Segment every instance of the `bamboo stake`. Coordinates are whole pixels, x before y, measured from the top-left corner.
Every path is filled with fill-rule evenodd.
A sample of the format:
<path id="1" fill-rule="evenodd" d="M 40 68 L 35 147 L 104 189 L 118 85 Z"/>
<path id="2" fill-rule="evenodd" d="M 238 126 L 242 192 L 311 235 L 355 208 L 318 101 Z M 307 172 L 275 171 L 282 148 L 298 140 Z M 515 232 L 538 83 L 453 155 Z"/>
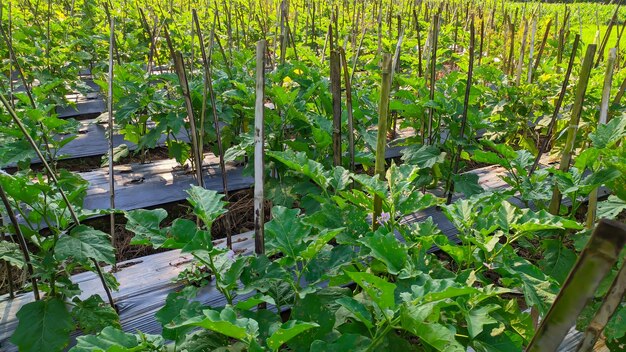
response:
<path id="1" fill-rule="evenodd" d="M 469 103 L 470 94 L 472 82 L 474 59 L 475 37 L 475 31 L 474 18 L 472 17 L 470 25 L 469 63 L 464 100 L 463 111 L 461 118 L 461 124 L 459 142 L 463 141 L 465 137 L 465 131 L 466 127 Z M 457 146 L 457 151 L 452 160 L 453 167 L 448 179 L 447 186 L 448 190 L 446 205 L 451 203 L 454 190 L 454 183 L 451 176 L 458 174 L 460 157 L 462 152 L 462 146 L 460 142 Z"/>
<path id="2" fill-rule="evenodd" d="M 256 52 L 256 90 L 255 113 L 255 124 L 254 143 L 255 147 L 254 160 L 255 177 L 254 182 L 254 213 L 255 235 L 255 254 L 265 254 L 264 237 L 264 220 L 265 216 L 264 201 L 264 179 L 265 175 L 264 170 L 264 102 L 265 98 L 264 93 L 265 81 L 264 83 L 265 73 L 265 48 L 266 44 L 265 40 L 261 40 L 257 43 Z"/>
<path id="3" fill-rule="evenodd" d="M 40 294 L 38 288 L 37 281 L 34 275 L 34 272 L 27 244 L 24 236 L 19 225 L 19 223 L 12 208 L 8 198 L 1 184 L 0 185 L 0 197 L 5 208 L 14 231 L 23 254 L 24 258 L 30 278 L 33 289 L 34 296 L 36 300 L 40 300 Z"/>
<path id="4" fill-rule="evenodd" d="M 516 81 L 515 79 L 516 86 L 519 86 L 521 79 L 522 72 L 524 64 L 524 56 L 526 48 L 526 44 L 528 31 L 528 21 L 524 19 L 524 23 L 522 39 L 519 58 L 519 63 L 518 61 L 517 66 Z"/>
<path id="5" fill-rule="evenodd" d="M 605 73 L 600 109 L 599 120 L 599 125 L 605 125 L 608 121 L 608 111 L 610 100 L 610 95 L 615 61 L 617 49 L 613 48 L 609 51 L 609 56 L 607 60 L 607 65 Z M 596 215 L 598 196 L 598 188 L 594 188 L 590 194 L 589 197 L 586 222 L 586 227 L 591 229 L 596 219 Z"/>
<path id="6" fill-rule="evenodd" d="M 0 94 L 0 100 L 5 107 L 14 122 L 19 128 L 37 155 L 40 159 L 52 182 L 56 187 L 64 202 L 65 203 L 73 221 L 76 225 L 80 225 L 80 220 L 66 194 L 59 185 L 58 180 L 55 174 L 49 164 L 43 156 L 41 151 L 32 137 L 28 132 L 26 128 L 8 102 L 4 96 L 5 95 Z M 92 259 L 94 265 L 110 304 L 114 309 L 115 307 L 111 293 L 107 285 L 99 265 L 96 260 Z"/>
<path id="7" fill-rule="evenodd" d="M 391 85 L 391 55 L 387 53 L 383 54 L 382 79 L 380 100 L 378 110 L 379 117 L 378 120 L 378 129 L 376 155 L 375 166 L 375 173 L 381 181 L 385 179 L 385 157 L 386 137 L 388 113 Z M 382 200 L 378 195 L 374 195 L 374 205 L 372 221 L 372 227 L 374 231 L 379 227 L 378 218 L 380 217 L 382 210 Z"/>
<path id="8" fill-rule="evenodd" d="M 526 350 L 528 352 L 547 352 L 556 351 L 561 342 L 575 322 L 578 316 L 588 301 L 592 299 L 597 288 L 602 280 L 611 269 L 618 258 L 619 254 L 626 243 L 626 226 L 616 221 L 606 220 L 601 220 L 592 235 L 588 243 L 581 253 L 574 267 L 570 272 L 563 286 Z M 591 50 L 595 55 L 595 47 Z"/>
<path id="9" fill-rule="evenodd" d="M 113 158 L 114 154 L 114 145 L 113 141 L 114 131 L 113 100 L 113 70 L 114 60 L 113 62 L 115 41 L 114 37 L 115 27 L 115 19 L 111 16 L 110 23 L 109 54 L 108 83 L 107 101 L 108 119 L 108 131 L 109 135 L 108 142 L 109 149 L 108 150 L 109 188 L 109 203 L 110 209 L 115 209 L 115 192 L 114 169 L 114 162 Z M 116 249 L 115 222 L 115 215 L 112 211 L 110 214 L 110 231 L 112 247 Z M 113 266 L 114 272 L 117 268 L 117 260 Z"/>
<path id="10" fill-rule="evenodd" d="M 437 47 L 438 39 L 439 15 L 433 15 L 432 42 L 432 54 L 430 58 L 430 89 L 429 98 L 431 102 L 434 101 L 436 76 Z M 433 137 L 432 134 L 432 127 L 434 115 L 434 107 L 429 107 L 428 117 L 427 136 L 426 140 L 422 135 L 422 142 L 425 144 L 432 144 Z"/>
<path id="11" fill-rule="evenodd" d="M 341 59 L 339 51 L 331 45 L 330 60 L 330 85 L 332 97 L 333 119 L 333 132 L 332 136 L 333 142 L 333 163 L 335 167 L 341 165 L 341 155 L 342 151 L 341 138 Z"/>
<path id="12" fill-rule="evenodd" d="M 537 167 L 541 158 L 546 151 L 552 137 L 557 118 L 563 101 L 565 96 L 576 55 L 578 45 L 580 41 L 580 36 L 576 35 L 574 42 L 567 69 L 563 82 L 559 96 L 556 102 L 554 111 L 552 115 L 544 141 L 539 146 L 538 153 L 530 170 L 529 170 L 528 178 L 533 174 Z"/>
<path id="13" fill-rule="evenodd" d="M 535 41 L 536 34 L 537 28 L 537 18 L 535 17 L 532 22 L 531 37 L 531 39 L 529 51 L 528 68 L 527 77 L 527 83 L 531 83 L 532 81 L 532 76 L 533 60 Z"/>
<path id="14" fill-rule="evenodd" d="M 609 320 L 620 306 L 626 291 L 626 265 L 623 264 L 620 269 L 601 305 L 590 324 L 587 327 L 583 335 L 583 339 L 578 346 L 578 352 L 591 352 L 597 341 Z"/>
<path id="15" fill-rule="evenodd" d="M 560 162 L 559 169 L 564 172 L 568 171 L 571 160 L 580 118 L 582 111 L 583 103 L 588 82 L 593 63 L 593 60 L 597 46 L 594 44 L 589 44 L 583 62 L 577 87 L 568 130 L 567 138 Z M 551 214 L 558 215 L 562 198 L 560 191 L 555 184 L 553 190 L 552 199 L 550 203 L 549 210 Z"/>
<path id="16" fill-rule="evenodd" d="M 348 65 L 346 58 L 345 50 L 341 49 L 340 53 L 344 75 L 346 95 L 347 123 L 348 147 L 350 161 L 349 162 L 349 169 L 352 173 L 355 168 L 355 160 L 354 137 L 353 114 L 352 99 L 351 82 Z"/>
<path id="17" fill-rule="evenodd" d="M 550 19 L 547 24 L 546 27 L 542 42 L 541 42 L 537 57 L 534 64 L 532 71 L 531 77 L 529 83 L 532 83 L 533 77 L 534 79 L 534 74 L 537 70 L 546 44 L 549 36 L 552 19 Z"/>
<path id="18" fill-rule="evenodd" d="M 599 47 L 598 56 L 596 61 L 595 66 L 598 66 L 604 55 L 604 51 L 608 42 L 611 33 L 614 26 L 617 21 L 617 17 L 618 13 L 621 3 L 621 0 L 617 5 L 615 9 L 614 13 L 610 21 L 607 29 Z"/>

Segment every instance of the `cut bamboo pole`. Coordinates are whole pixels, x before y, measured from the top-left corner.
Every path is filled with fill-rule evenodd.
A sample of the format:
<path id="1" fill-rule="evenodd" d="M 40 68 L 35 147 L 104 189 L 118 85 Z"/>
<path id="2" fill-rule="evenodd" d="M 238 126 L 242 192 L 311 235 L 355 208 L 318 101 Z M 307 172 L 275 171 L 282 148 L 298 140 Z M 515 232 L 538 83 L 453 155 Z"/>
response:
<path id="1" fill-rule="evenodd" d="M 113 141 L 114 131 L 113 100 L 113 72 L 114 60 L 113 62 L 115 41 L 114 37 L 115 29 L 115 22 L 114 17 L 111 17 L 110 22 L 109 55 L 108 82 L 107 102 L 108 118 L 108 150 L 109 190 L 109 205 L 110 209 L 115 209 L 115 192 L 114 169 L 114 145 Z M 112 247 L 116 249 L 115 222 L 115 213 L 111 211 L 110 218 L 110 232 Z M 113 264 L 113 269 L 117 270 L 117 260 Z"/>
<path id="2" fill-rule="evenodd" d="M 430 59 L 430 87 L 429 98 L 431 102 L 434 101 L 436 77 L 437 48 L 438 40 L 439 15 L 434 15 L 433 17 L 432 36 L 431 34 L 432 42 L 432 53 Z M 433 140 L 432 131 L 432 127 L 434 116 L 434 108 L 429 106 L 428 117 L 427 134 L 427 138 L 422 137 L 423 141 L 422 140 L 423 144 L 432 144 Z"/>
<path id="3" fill-rule="evenodd" d="M 332 135 L 333 147 L 333 165 L 337 166 L 341 165 L 342 148 L 341 137 L 341 59 L 339 51 L 336 48 L 333 40 L 331 40 L 330 53 L 330 88 L 332 96 L 333 124 L 333 131 Z M 332 33 L 332 24 L 329 28 L 329 32 Z"/>
<path id="4" fill-rule="evenodd" d="M 465 137 L 465 133 L 469 103 L 470 94 L 472 82 L 474 59 L 475 37 L 475 29 L 474 18 L 472 18 L 470 25 L 470 36 L 469 55 L 468 72 L 464 99 L 463 112 L 461 118 L 461 125 L 459 138 L 459 142 L 456 153 L 453 157 L 452 164 L 453 164 L 451 172 L 448 178 L 448 186 L 447 184 L 448 191 L 446 205 L 451 203 L 454 190 L 454 183 L 452 180 L 452 176 L 458 173 L 460 157 L 462 152 L 462 144 L 461 144 Z"/>
<path id="5" fill-rule="evenodd" d="M 574 103 L 571 114 L 565 146 L 560 161 L 559 170 L 563 172 L 568 172 L 572 156 L 579 122 L 582 111 L 584 99 L 597 45 L 593 44 L 588 45 L 581 69 L 580 76 L 575 95 Z M 558 215 L 560 208 L 562 196 L 556 184 L 553 189 L 552 199 L 550 203 L 549 210 L 551 214 Z"/>
<path id="6" fill-rule="evenodd" d="M 604 51 L 608 42 L 611 33 L 614 26 L 617 21 L 617 17 L 619 9 L 620 9 L 621 2 L 620 0 L 616 6 L 612 17 L 608 25 L 607 29 L 599 47 L 597 60 L 596 61 L 595 66 L 598 66 L 604 55 Z"/>
<path id="7" fill-rule="evenodd" d="M 547 24 L 545 32 L 541 43 L 539 49 L 535 62 L 532 69 L 532 74 L 529 83 L 532 83 L 533 78 L 534 80 L 534 75 L 537 70 L 540 63 L 543 52 L 549 36 L 552 19 L 550 19 Z"/>
<path id="8" fill-rule="evenodd" d="M 185 70 L 184 61 L 181 53 L 179 51 L 175 53 L 173 58 L 174 62 L 174 66 L 178 76 L 190 125 L 190 132 L 195 170 L 198 186 L 203 187 L 204 185 L 204 181 L 202 175 L 202 161 L 203 157 L 202 150 L 198 143 L 197 131 L 191 98 Z"/>
<path id="9" fill-rule="evenodd" d="M 1 184 L 0 185 L 0 197 L 5 208 L 12 226 L 14 230 L 16 236 L 26 264 L 30 279 L 33 289 L 34 296 L 36 300 L 40 300 L 40 294 L 38 288 L 37 281 L 34 275 L 34 272 L 27 244 L 24 236 L 21 230 L 19 223 L 7 196 Z"/>
<path id="10" fill-rule="evenodd" d="M 605 125 L 608 121 L 608 110 L 610 101 L 610 97 L 614 66 L 616 60 L 617 52 L 616 48 L 612 48 L 609 53 L 605 74 L 599 114 L 599 125 Z M 594 188 L 590 194 L 588 203 L 586 223 L 587 228 L 591 229 L 596 219 L 596 213 L 598 197 L 598 188 Z"/>
<path id="11" fill-rule="evenodd" d="M 383 56 L 381 92 L 378 110 L 378 129 L 376 155 L 375 166 L 375 173 L 381 181 L 385 179 L 385 159 L 386 137 L 388 113 L 391 85 L 391 55 L 386 53 Z M 378 195 L 374 195 L 374 205 L 372 221 L 372 226 L 374 231 L 379 227 L 378 218 L 380 217 L 382 210 L 382 200 Z"/>
<path id="12" fill-rule="evenodd" d="M 597 341 L 609 320 L 620 306 L 626 291 L 626 264 L 623 264 L 621 267 L 601 305 L 590 324 L 587 327 L 583 335 L 583 339 L 578 347 L 578 352 L 591 352 Z"/>
<path id="13" fill-rule="evenodd" d="M 592 299 L 598 286 L 617 260 L 620 253 L 626 243 L 626 226 L 619 222 L 607 220 L 601 220 L 595 229 L 588 243 L 581 253 L 576 263 L 570 272 L 563 286 L 526 350 L 528 352 L 547 352 L 556 351 L 558 347 L 572 326 L 588 301 Z"/>
<path id="14" fill-rule="evenodd" d="M 5 107 L 14 122 L 18 127 L 33 149 L 41 161 L 50 179 L 58 191 L 67 207 L 68 210 L 73 221 L 76 225 L 80 225 L 80 220 L 66 194 L 60 186 L 56 176 L 49 164 L 43 156 L 43 155 L 36 143 L 26 128 L 8 102 L 4 96 L 5 95 L 0 94 L 0 100 Z M 103 275 L 100 267 L 96 260 L 92 259 L 92 261 L 99 277 L 110 304 L 114 309 L 115 307 L 111 293 Z"/>
<path id="15" fill-rule="evenodd" d="M 348 67 L 348 63 L 346 57 L 345 51 L 342 49 L 340 52 L 344 76 L 346 95 L 347 123 L 348 146 L 349 158 L 349 169 L 352 173 L 355 169 L 355 160 L 354 137 L 353 114 L 351 83 L 350 75 Z"/>
<path id="16" fill-rule="evenodd" d="M 529 51 L 528 66 L 527 79 L 527 83 L 531 83 L 532 81 L 532 74 L 533 62 L 534 50 L 535 42 L 537 27 L 537 18 L 535 17 L 532 21 L 531 38 Z"/>
<path id="17" fill-rule="evenodd" d="M 524 58 L 526 47 L 527 38 L 528 30 L 528 22 L 525 18 L 523 22 L 524 22 L 522 40 L 520 49 L 519 60 L 517 64 L 517 69 L 515 81 L 516 86 L 519 86 L 521 80 L 522 72 L 524 65 Z"/>
<path id="18" fill-rule="evenodd" d="M 254 168 L 255 172 L 254 183 L 254 215 L 255 237 L 255 253 L 260 254 L 265 253 L 264 238 L 264 179 L 265 175 L 264 170 L 264 102 L 265 98 L 264 94 L 265 62 L 265 48 L 266 44 L 265 40 L 261 40 L 257 43 L 256 50 L 256 90 L 255 113 L 254 154 Z"/>
<path id="19" fill-rule="evenodd" d="M 537 167 L 541 158 L 546 151 L 552 137 L 560 109 L 566 93 L 574 62 L 577 50 L 580 40 L 580 36 L 576 35 L 574 42 L 567 69 L 563 82 L 560 93 L 557 99 L 554 110 L 548 128 L 543 144 L 539 141 L 538 152 L 533 164 L 530 169 L 528 174 L 529 178 L 533 174 Z"/>

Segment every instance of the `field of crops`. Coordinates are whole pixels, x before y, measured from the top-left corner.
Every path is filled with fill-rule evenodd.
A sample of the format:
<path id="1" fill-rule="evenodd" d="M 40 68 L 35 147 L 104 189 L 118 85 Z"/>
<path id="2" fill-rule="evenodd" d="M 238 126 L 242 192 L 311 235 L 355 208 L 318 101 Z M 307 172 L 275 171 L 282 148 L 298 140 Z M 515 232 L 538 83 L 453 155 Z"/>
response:
<path id="1" fill-rule="evenodd" d="M 6 0 L 0 2 L 0 295 L 0 351 L 313 351 L 622 351 L 626 349 L 626 97 L 626 9 L 619 0 L 606 4 L 455 0 L 206 0 Z"/>

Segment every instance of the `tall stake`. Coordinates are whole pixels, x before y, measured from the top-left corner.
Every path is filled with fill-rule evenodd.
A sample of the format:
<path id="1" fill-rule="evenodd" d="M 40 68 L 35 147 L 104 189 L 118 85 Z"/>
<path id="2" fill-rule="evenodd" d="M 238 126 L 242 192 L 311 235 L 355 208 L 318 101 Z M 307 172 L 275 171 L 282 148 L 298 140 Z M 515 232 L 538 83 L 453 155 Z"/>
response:
<path id="1" fill-rule="evenodd" d="M 474 18 L 472 18 L 470 25 L 470 32 L 469 61 L 467 81 L 465 91 L 463 111 L 461 123 L 459 142 L 463 141 L 465 137 L 464 135 L 466 127 L 467 118 L 470 94 L 472 82 L 474 59 L 475 35 L 475 31 Z M 453 157 L 453 165 L 452 170 L 448 178 L 448 187 L 447 204 L 451 203 L 454 190 L 454 183 L 452 180 L 452 175 L 456 175 L 458 173 L 460 157 L 462 150 L 462 143 L 458 144 L 456 153 Z"/>
<path id="2" fill-rule="evenodd" d="M 556 351 L 588 301 L 592 299 L 597 288 L 602 280 L 608 273 L 616 262 L 621 251 L 626 243 L 626 226 L 616 221 L 601 220 L 595 229 L 573 268 L 548 312 L 526 350 L 528 352 L 547 352 Z"/>
<path id="3" fill-rule="evenodd" d="M 36 278 L 35 278 L 32 264 L 27 244 L 24 236 L 22 232 L 17 219 L 6 194 L 1 184 L 0 185 L 0 197 L 13 227 L 17 238 L 21 248 L 30 278 L 33 289 L 34 296 L 36 300 L 40 300 L 40 295 L 37 284 Z"/>
<path id="4" fill-rule="evenodd" d="M 529 52 L 528 67 L 527 78 L 527 82 L 530 83 L 532 82 L 532 76 L 533 60 L 535 41 L 536 34 L 537 28 L 537 18 L 533 18 L 532 22 L 531 37 Z"/>
<path id="5" fill-rule="evenodd" d="M 606 68 L 600 108 L 599 119 L 598 123 L 601 125 L 608 123 L 608 110 L 610 102 L 610 96 L 614 66 L 616 59 L 617 48 L 610 49 L 610 50 Z M 589 197 L 586 222 L 586 227 L 591 229 L 596 219 L 596 214 L 598 195 L 598 188 L 594 188 L 590 194 Z"/>
<path id="6" fill-rule="evenodd" d="M 379 115 L 378 120 L 378 129 L 376 153 L 375 168 L 375 173 L 381 181 L 385 179 L 385 157 L 386 139 L 387 125 L 391 84 L 391 55 L 386 53 L 383 55 L 382 78 L 380 100 L 378 110 Z M 375 230 L 379 227 L 378 220 L 382 211 L 382 200 L 378 195 L 374 195 L 374 205 L 372 221 L 373 230 Z"/>
<path id="7" fill-rule="evenodd" d="M 567 69 L 561 89 L 560 93 L 555 105 L 555 108 L 548 127 L 547 133 L 543 142 L 539 144 L 538 153 L 530 170 L 529 171 L 529 177 L 533 174 L 537 167 L 541 158 L 547 149 L 547 147 L 550 142 L 559 112 L 566 93 L 576 54 L 578 45 L 580 41 L 580 35 L 576 35 Z"/>
<path id="8" fill-rule="evenodd" d="M 255 253 L 261 254 L 265 253 L 264 238 L 264 176 L 264 102 L 265 98 L 264 94 L 265 62 L 265 48 L 266 44 L 265 40 L 261 40 L 257 43 L 256 52 L 256 97 L 255 106 L 254 163 L 255 174 L 254 185 L 254 216 L 255 238 Z"/>
<path id="9" fill-rule="evenodd" d="M 577 132 L 588 82 L 596 49 L 596 44 L 589 44 L 584 58 L 576 91 L 574 103 L 568 128 L 567 138 L 560 162 L 559 170 L 565 172 L 569 170 Z M 555 184 L 553 190 L 552 199 L 550 203 L 549 210 L 551 214 L 558 215 L 562 198 L 560 191 Z"/>
<path id="10" fill-rule="evenodd" d="M 49 164 L 43 156 L 43 155 L 36 143 L 28 131 L 4 96 L 5 95 L 0 94 L 0 100 L 5 107 L 14 122 L 18 127 L 33 149 L 41 161 L 48 174 L 50 179 L 57 189 L 67 207 L 74 224 L 78 225 L 80 224 L 80 220 L 66 194 L 60 186 L 56 176 Z M 108 299 L 111 307 L 115 307 L 111 293 L 103 275 L 100 267 L 96 260 L 92 259 L 94 265 Z"/>
<path id="11" fill-rule="evenodd" d="M 524 19 L 524 26 L 521 45 L 519 58 L 519 62 L 517 64 L 516 81 L 516 86 L 519 86 L 521 79 L 522 72 L 524 65 L 524 57 L 526 46 L 527 37 L 528 29 L 528 21 Z"/>
<path id="12" fill-rule="evenodd" d="M 355 168 L 355 161 L 354 138 L 353 113 L 352 102 L 351 81 L 349 72 L 348 63 L 346 59 L 345 51 L 341 48 L 340 52 L 344 76 L 346 95 L 347 123 L 348 147 L 350 160 L 349 165 L 349 169 L 352 173 Z"/>
<path id="13" fill-rule="evenodd" d="M 109 135 L 108 141 L 109 147 L 108 154 L 109 185 L 110 209 L 115 209 L 115 197 L 114 164 L 114 146 L 113 142 L 114 130 L 113 105 L 113 63 L 115 41 L 114 37 L 115 23 L 114 17 L 111 15 L 110 22 L 109 60 L 108 81 L 107 104 L 108 115 L 108 131 Z M 110 218 L 110 231 L 112 247 L 116 249 L 115 222 L 115 214 L 111 211 Z M 117 270 L 117 261 L 114 262 L 113 269 Z"/>
<path id="14" fill-rule="evenodd" d="M 432 53 L 430 59 L 430 91 L 429 98 L 431 102 L 434 100 L 435 90 L 436 73 L 437 51 L 438 38 L 439 20 L 439 15 L 434 13 L 433 18 L 432 33 L 431 37 L 432 41 Z M 427 138 L 422 138 L 424 144 L 432 144 L 432 127 L 434 115 L 434 107 L 429 107 L 428 117 Z"/>
<path id="15" fill-rule="evenodd" d="M 330 81 L 332 98 L 333 118 L 333 132 L 332 136 L 333 144 L 333 164 L 337 166 L 341 165 L 341 154 L 342 150 L 341 139 L 341 59 L 339 51 L 336 49 L 337 45 L 333 45 L 334 41 L 330 40 L 331 45 L 330 48 Z M 330 33 L 332 39 L 332 30 L 328 29 Z"/>

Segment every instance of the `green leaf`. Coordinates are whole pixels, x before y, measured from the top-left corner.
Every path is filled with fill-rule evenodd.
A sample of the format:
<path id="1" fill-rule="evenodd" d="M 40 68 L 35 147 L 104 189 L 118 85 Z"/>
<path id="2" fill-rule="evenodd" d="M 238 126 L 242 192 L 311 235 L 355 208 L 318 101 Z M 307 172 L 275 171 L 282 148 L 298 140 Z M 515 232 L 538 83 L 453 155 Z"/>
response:
<path id="1" fill-rule="evenodd" d="M 445 152 L 441 152 L 439 148 L 435 146 L 423 145 L 410 145 L 403 150 L 402 160 L 407 163 L 413 165 L 417 165 L 420 169 L 428 168 L 432 168 L 436 164 L 445 162 Z"/>
<path id="2" fill-rule="evenodd" d="M 619 198 L 614 195 L 610 195 L 606 201 L 599 202 L 597 209 L 598 214 L 598 218 L 603 218 L 614 219 L 621 213 L 626 209 L 626 201 Z"/>
<path id="3" fill-rule="evenodd" d="M 337 300 L 337 302 L 350 312 L 353 316 L 361 322 L 367 327 L 371 329 L 374 326 L 372 320 L 372 315 L 365 306 L 360 302 L 350 297 L 343 297 Z"/>
<path id="4" fill-rule="evenodd" d="M 298 258 L 300 254 L 306 247 L 304 240 L 310 233 L 312 228 L 308 225 L 303 223 L 302 219 L 298 217 L 300 209 L 290 209 L 279 206 L 275 206 L 272 211 L 273 217 L 271 221 L 265 224 L 267 253 L 270 254 L 280 252 L 290 258 L 294 259 Z"/>
<path id="5" fill-rule="evenodd" d="M 77 305 L 72 309 L 71 314 L 76 321 L 81 331 L 87 334 L 99 332 L 106 327 L 109 326 L 120 329 L 121 329 L 118 313 L 109 304 L 105 303 L 99 295 L 92 295 L 87 299 L 82 301 L 77 297 L 72 301 Z"/>
<path id="6" fill-rule="evenodd" d="M 120 145 L 114 148 L 113 151 L 113 162 L 116 163 L 120 162 L 120 160 L 128 156 L 129 154 L 129 150 L 127 145 L 125 144 L 120 144 Z M 108 154 L 106 154 L 102 156 L 101 161 L 101 167 L 105 167 L 108 165 L 109 161 Z"/>
<path id="7" fill-rule="evenodd" d="M 67 259 L 71 257 L 80 262 L 84 262 L 89 259 L 93 259 L 99 262 L 104 262 L 112 265 L 115 261 L 114 249 L 111 244 L 110 239 L 108 234 L 85 225 L 79 225 L 73 229 L 69 235 L 63 236 L 58 240 L 55 246 L 55 256 L 61 260 Z"/>
<path id="8" fill-rule="evenodd" d="M 371 176 L 364 174 L 356 174 L 351 177 L 356 181 L 364 187 L 366 191 L 373 195 L 377 195 L 385 200 L 387 197 L 387 183 L 379 179 L 379 176 Z"/>
<path id="9" fill-rule="evenodd" d="M 126 212 L 125 216 L 127 220 L 126 229 L 134 233 L 135 234 L 130 243 L 134 245 L 151 245 L 158 249 L 166 241 L 165 230 L 160 229 L 160 224 L 167 216 L 167 212 L 162 208 L 152 210 L 139 209 Z"/>
<path id="10" fill-rule="evenodd" d="M 0 240 L 0 260 L 3 260 L 14 266 L 18 268 L 22 268 L 25 264 L 24 259 L 24 255 L 23 255 L 19 245 L 15 243 L 4 240 Z"/>
<path id="11" fill-rule="evenodd" d="M 306 331 L 319 326 L 318 324 L 314 323 L 295 321 L 297 320 L 291 320 L 286 323 L 282 324 L 282 326 L 271 335 L 267 340 L 267 344 L 270 349 L 276 351 L 284 344 L 293 338 L 302 333 Z"/>
<path id="12" fill-rule="evenodd" d="M 226 212 L 225 206 L 227 203 L 222 200 L 224 194 L 220 194 L 213 190 L 204 189 L 204 188 L 196 186 L 192 186 L 187 192 L 189 196 L 187 199 L 194 208 L 194 212 L 204 223 L 207 229 L 210 229 L 212 224 L 215 219 Z"/>
<path id="13" fill-rule="evenodd" d="M 157 347 L 163 346 L 164 342 L 160 336 L 150 335 L 138 335 L 126 333 L 116 328 L 110 326 L 105 328 L 97 335 L 78 336 L 76 346 L 69 350 L 72 352 L 134 352 L 159 350 Z"/>
<path id="14" fill-rule="evenodd" d="M 463 174 L 455 175 L 451 176 L 454 183 L 454 187 L 455 191 L 463 194 L 467 197 L 484 192 L 484 189 L 478 184 L 479 176 L 473 173 L 465 173 Z"/>
<path id="15" fill-rule="evenodd" d="M 19 322 L 17 327 L 11 338 L 11 342 L 18 346 L 21 351 L 29 352 L 48 351 L 60 351 L 68 344 L 70 332 L 74 327 L 71 316 L 61 298 L 49 298 L 29 303 L 20 308 L 17 314 Z"/>
<path id="16" fill-rule="evenodd" d="M 371 255 L 375 258 L 381 260 L 387 267 L 389 273 L 393 275 L 398 275 L 405 265 L 407 260 L 407 250 L 400 243 L 393 233 L 390 233 L 382 227 L 369 236 L 362 238 L 359 242 L 363 244 L 371 250 Z"/>
<path id="17" fill-rule="evenodd" d="M 220 312 L 211 309 L 204 310 L 202 315 L 193 317 L 180 323 L 168 327 L 175 328 L 187 326 L 195 326 L 205 328 L 242 341 L 245 341 L 255 337 L 259 328 L 255 321 L 247 318 L 238 318 L 236 313 L 231 306 L 226 306 Z"/>
<path id="18" fill-rule="evenodd" d="M 345 228 L 331 229 L 325 229 L 319 234 L 317 239 L 309 244 L 306 249 L 301 252 L 300 255 L 303 259 L 308 260 L 312 260 L 328 243 L 330 241 L 346 229 Z"/>
<path id="19" fill-rule="evenodd" d="M 522 351 L 522 339 L 512 333 L 505 331 L 506 332 L 493 336 L 485 332 L 479 336 L 476 340 L 473 341 L 473 346 L 477 352 L 491 352 L 514 351 Z"/>
<path id="20" fill-rule="evenodd" d="M 279 161 L 292 170 L 309 178 L 323 189 L 327 188 L 330 181 L 325 172 L 323 165 L 315 161 L 308 159 L 304 152 L 294 153 L 291 149 L 283 152 L 277 151 L 268 151 L 267 155 Z"/>
<path id="21" fill-rule="evenodd" d="M 606 124 L 602 124 L 598 125 L 596 131 L 589 134 L 589 138 L 592 142 L 594 147 L 600 149 L 609 148 L 626 136 L 626 116 L 622 115 L 623 116 L 617 116 L 612 119 Z"/>
<path id="22" fill-rule="evenodd" d="M 497 323 L 497 320 L 490 316 L 491 312 L 498 310 L 502 307 L 496 304 L 487 304 L 487 305 L 476 307 L 465 313 L 466 320 L 468 325 L 468 329 L 470 336 L 472 339 L 481 334 L 485 325 Z"/>
<path id="23" fill-rule="evenodd" d="M 163 327 L 163 337 L 169 339 L 174 340 L 179 342 L 183 340 L 188 332 L 195 328 L 191 326 L 186 326 L 178 328 L 170 328 L 169 325 L 178 322 L 187 320 L 196 316 L 202 316 L 202 310 L 200 302 L 194 301 L 198 289 L 192 286 L 188 286 L 180 292 L 169 293 L 166 299 L 164 306 L 155 313 L 155 318 Z"/>
<path id="24" fill-rule="evenodd" d="M 547 239 L 542 242 L 542 246 L 544 250 L 543 255 L 543 259 L 539 260 L 539 265 L 543 272 L 557 280 L 561 284 L 563 284 L 573 266 L 577 259 L 576 253 L 564 246 L 562 240 L 552 239 Z"/>
<path id="25" fill-rule="evenodd" d="M 419 306 L 411 306 L 403 305 L 401 309 L 401 315 L 400 317 L 403 328 L 416 336 L 425 343 L 429 345 L 437 351 L 454 352 L 465 352 L 465 350 L 455 337 L 455 330 L 438 323 L 426 321 L 432 313 L 437 304 L 435 302 Z"/>
<path id="26" fill-rule="evenodd" d="M 361 272 L 354 272 L 346 271 L 346 274 L 366 292 L 372 300 L 375 303 L 382 309 L 391 309 L 395 307 L 395 293 L 396 285 L 374 275 L 369 273 Z"/>

